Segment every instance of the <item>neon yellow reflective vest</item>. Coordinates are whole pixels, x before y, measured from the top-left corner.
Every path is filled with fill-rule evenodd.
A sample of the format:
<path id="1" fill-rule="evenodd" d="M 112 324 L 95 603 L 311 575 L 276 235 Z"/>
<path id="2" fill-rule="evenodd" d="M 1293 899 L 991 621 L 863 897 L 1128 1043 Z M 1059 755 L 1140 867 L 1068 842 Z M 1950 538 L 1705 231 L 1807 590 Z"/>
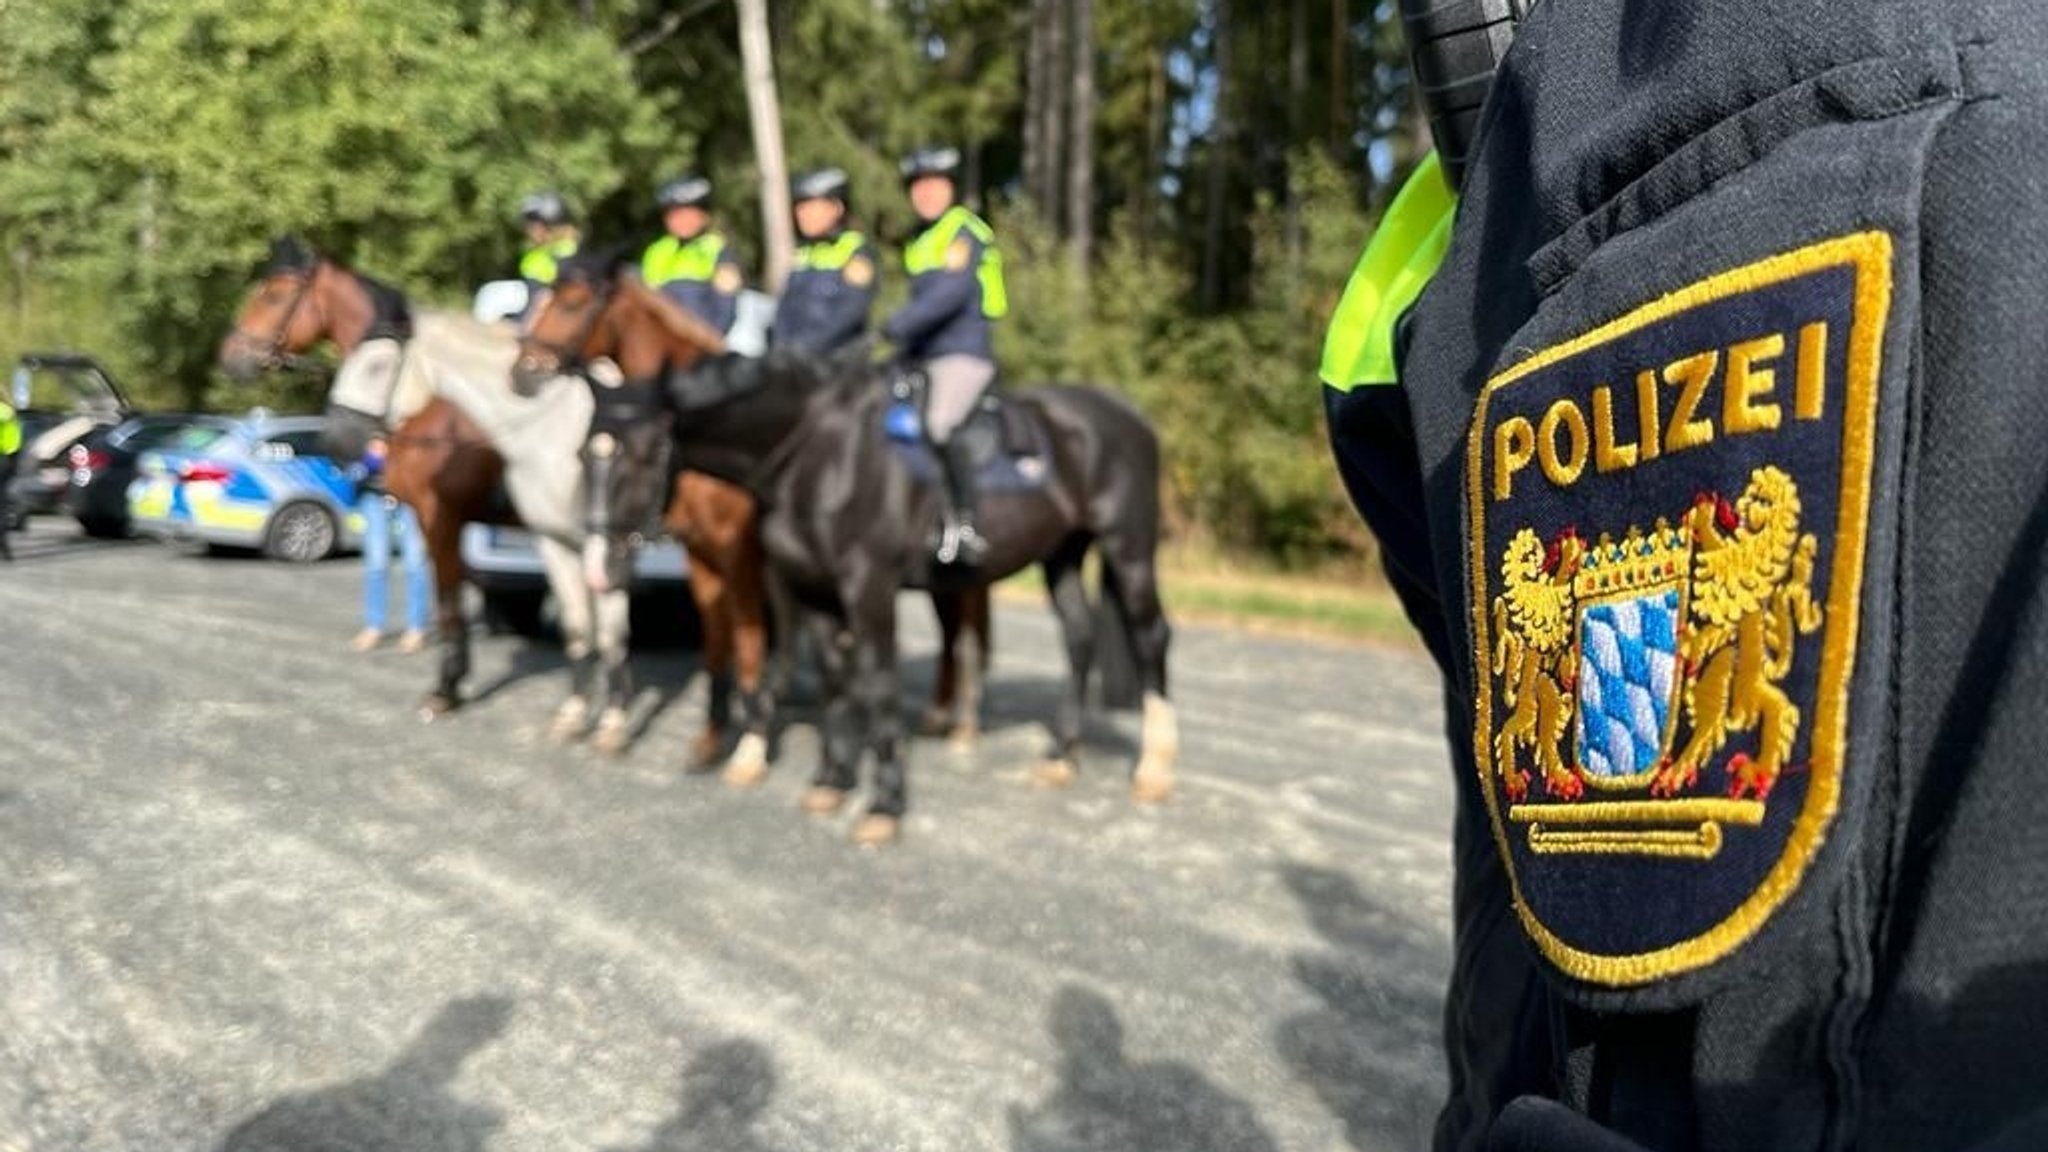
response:
<path id="1" fill-rule="evenodd" d="M 522 278 L 544 284 L 553 284 L 558 274 L 558 262 L 576 254 L 578 250 L 578 240 L 572 236 L 565 236 L 528 250 L 521 259 L 519 266 L 519 274 Z"/>
<path id="2" fill-rule="evenodd" d="M 976 273 L 981 289 L 983 316 L 992 321 L 1008 315 L 1007 294 L 1002 271 L 1002 262 L 993 231 L 989 225 L 964 206 L 956 205 L 915 239 L 905 251 L 905 271 L 912 277 L 945 269 L 949 248 L 964 228 L 982 245 L 982 255 Z"/>
<path id="3" fill-rule="evenodd" d="M 19 451 L 22 443 L 22 428 L 15 408 L 7 402 L 0 401 L 0 456 L 13 455 Z"/>
<path id="4" fill-rule="evenodd" d="M 796 252 L 794 266 L 798 270 L 840 271 L 846 267 L 867 241 L 860 232 L 846 231 L 832 242 L 807 243 L 799 245 Z"/>
<path id="5" fill-rule="evenodd" d="M 1327 332 L 1320 372 L 1323 382 L 1340 391 L 1395 383 L 1394 326 L 1438 269 L 1448 244 L 1455 214 L 1456 197 L 1445 179 L 1433 150 L 1405 183 L 1379 223 L 1346 288 Z"/>
<path id="6" fill-rule="evenodd" d="M 672 236 L 663 236 L 644 251 L 641 268 L 643 282 L 652 288 L 678 280 L 709 283 L 713 278 L 726 245 L 724 235 L 714 230 L 708 230 L 687 242 L 679 241 Z"/>

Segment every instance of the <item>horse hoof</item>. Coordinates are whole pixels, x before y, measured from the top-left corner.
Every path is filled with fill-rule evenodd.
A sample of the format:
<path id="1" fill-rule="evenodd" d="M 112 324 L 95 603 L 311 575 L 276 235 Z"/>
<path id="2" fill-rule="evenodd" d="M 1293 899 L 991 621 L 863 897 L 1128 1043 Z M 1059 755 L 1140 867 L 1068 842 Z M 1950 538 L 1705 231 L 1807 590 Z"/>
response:
<path id="1" fill-rule="evenodd" d="M 961 756 L 971 755 L 978 749 L 980 734 L 978 727 L 970 725 L 964 725 L 951 731 L 947 740 L 947 748 L 950 753 Z"/>
<path id="2" fill-rule="evenodd" d="M 601 729 L 593 739 L 591 747 L 597 753 L 608 756 L 618 756 L 624 753 L 629 743 L 629 736 L 624 728 L 618 729 Z"/>
<path id="3" fill-rule="evenodd" d="M 742 789 L 756 787 L 767 775 L 766 741 L 758 735 L 750 734 L 743 737 L 733 756 L 726 764 L 722 773 L 723 780 L 730 788 Z"/>
<path id="4" fill-rule="evenodd" d="M 719 765 L 719 757 L 723 744 L 723 737 L 715 731 L 707 728 L 701 732 L 693 742 L 685 771 L 691 774 L 700 774 L 715 770 Z"/>
<path id="5" fill-rule="evenodd" d="M 1175 786 L 1175 779 L 1170 771 L 1141 769 L 1132 778 L 1132 796 L 1134 801 L 1141 804 L 1160 804 L 1170 798 Z"/>
<path id="6" fill-rule="evenodd" d="M 422 721 L 429 723 L 456 710 L 460 703 L 455 697 L 440 693 L 433 693 L 424 698 L 419 707 L 418 713 Z"/>
<path id="7" fill-rule="evenodd" d="M 847 797 L 846 790 L 822 786 L 812 786 L 803 795 L 801 802 L 802 810 L 812 815 L 829 815 L 838 811 L 843 805 Z"/>
<path id="8" fill-rule="evenodd" d="M 857 824 L 852 835 L 853 843 L 863 847 L 876 847 L 895 841 L 899 835 L 899 817 L 881 814 L 869 814 Z"/>
<path id="9" fill-rule="evenodd" d="M 1070 787 L 1078 777 L 1078 768 L 1071 759 L 1061 758 L 1046 760 L 1034 767 L 1031 774 L 1031 779 L 1034 786 L 1045 789 L 1062 789 Z"/>
<path id="10" fill-rule="evenodd" d="M 950 710 L 936 706 L 932 706 L 926 710 L 920 720 L 918 730 L 920 735 L 926 737 L 937 737 L 946 735 L 952 731 L 953 719 Z"/>

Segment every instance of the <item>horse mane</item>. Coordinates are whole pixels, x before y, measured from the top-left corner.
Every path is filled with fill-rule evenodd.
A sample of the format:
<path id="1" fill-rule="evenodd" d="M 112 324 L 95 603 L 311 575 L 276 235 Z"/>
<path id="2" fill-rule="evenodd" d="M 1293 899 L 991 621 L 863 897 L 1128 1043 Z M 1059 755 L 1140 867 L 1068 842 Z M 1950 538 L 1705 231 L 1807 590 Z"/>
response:
<path id="1" fill-rule="evenodd" d="M 364 288 L 371 299 L 379 323 L 410 330 L 413 311 L 405 294 L 394 286 L 359 272 L 344 268 L 352 274 Z"/>
<path id="2" fill-rule="evenodd" d="M 632 247 L 623 243 L 605 246 L 584 246 L 575 253 L 561 259 L 557 265 L 557 280 L 573 280 L 586 283 L 595 283 L 612 279 L 627 268 L 638 266 Z"/>
<path id="3" fill-rule="evenodd" d="M 412 326 L 412 309 L 404 293 L 390 284 L 363 273 L 341 260 L 321 252 L 296 233 L 289 233 L 272 238 L 269 253 L 259 272 L 260 278 L 267 279 L 281 274 L 312 275 L 323 262 L 358 281 L 370 299 L 374 318 L 372 333 L 376 335 L 404 337 L 410 334 Z"/>
<path id="4" fill-rule="evenodd" d="M 293 233 L 276 236 L 270 241 L 269 253 L 258 274 L 264 279 L 286 272 L 308 274 L 315 270 L 321 261 L 321 255 L 299 235 Z"/>
<path id="5" fill-rule="evenodd" d="M 668 297 L 643 282 L 634 270 L 616 274 L 617 289 L 650 311 L 670 334 L 698 348 L 707 356 L 723 355 L 728 349 L 724 336 L 708 323 Z"/>

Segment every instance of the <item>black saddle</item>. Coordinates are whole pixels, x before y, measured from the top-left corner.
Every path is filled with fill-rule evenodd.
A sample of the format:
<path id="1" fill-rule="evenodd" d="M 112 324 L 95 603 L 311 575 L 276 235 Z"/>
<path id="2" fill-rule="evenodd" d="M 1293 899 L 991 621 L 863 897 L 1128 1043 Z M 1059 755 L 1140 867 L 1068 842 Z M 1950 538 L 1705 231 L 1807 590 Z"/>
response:
<path id="1" fill-rule="evenodd" d="M 964 445 L 977 470 L 977 486 L 984 492 L 1034 491 L 1043 488 L 1050 440 L 1035 404 L 1003 397 L 992 384 L 967 419 L 951 434 L 955 442 Z M 896 373 L 891 383 L 892 401 L 883 418 L 884 431 L 920 483 L 933 483 L 940 473 L 922 429 L 929 382 L 921 370 Z"/>

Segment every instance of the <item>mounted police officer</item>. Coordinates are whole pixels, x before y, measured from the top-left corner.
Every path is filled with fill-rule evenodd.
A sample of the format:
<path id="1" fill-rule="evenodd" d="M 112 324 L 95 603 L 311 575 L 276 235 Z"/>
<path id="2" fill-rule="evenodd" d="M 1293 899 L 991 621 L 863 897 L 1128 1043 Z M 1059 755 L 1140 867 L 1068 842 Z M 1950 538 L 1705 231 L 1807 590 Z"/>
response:
<path id="1" fill-rule="evenodd" d="M 827 167 L 799 175 L 792 183 L 792 203 L 800 243 L 775 316 L 772 345 L 816 356 L 830 356 L 865 337 L 877 287 L 878 259 L 875 247 L 862 233 L 847 226 L 849 182 L 844 170 Z"/>
<path id="2" fill-rule="evenodd" d="M 521 201 L 520 214 L 529 245 L 519 263 L 519 275 L 527 284 L 530 298 L 555 282 L 559 261 L 575 254 L 579 250 L 580 236 L 564 198 L 554 191 L 540 191 L 528 195 Z"/>
<path id="3" fill-rule="evenodd" d="M 947 522 L 936 553 L 940 563 L 979 564 L 988 546 L 976 527 L 975 469 L 965 442 L 952 439 L 952 432 L 971 415 L 996 376 L 992 325 L 1008 312 L 999 251 L 991 227 L 958 201 L 957 176 L 961 156 L 955 148 L 921 149 L 902 160 L 901 171 L 913 209 L 923 226 L 905 249 L 904 260 L 911 287 L 910 301 L 886 321 L 881 332 L 907 359 L 922 362 L 928 382 L 924 428 L 946 473 Z"/>
<path id="4" fill-rule="evenodd" d="M 1883 0 L 1842 8 L 1693 0 L 1545 3 L 1403 4 L 1443 161 L 1417 171 L 1368 249 L 1329 338 L 1324 393 L 1337 460 L 1413 620 L 1442 666 L 1457 790 L 1452 982 L 1445 1015 L 1451 1098 L 1437 1125 L 1438 1149 L 2015 1149 L 2048 1147 L 2048 1075 L 2036 1049 L 2048 1018 L 2048 896 L 2036 881 L 2048 803 L 2039 763 L 2048 697 L 2048 327 L 2035 320 L 2048 249 L 2048 68 L 2036 0 Z M 1491 50 L 1513 37 L 1488 93 Z"/>
<path id="5" fill-rule="evenodd" d="M 737 317 L 739 295 L 744 285 L 744 272 L 724 233 L 715 227 L 712 217 L 713 187 L 708 177 L 686 174 L 663 185 L 656 196 L 667 234 L 650 245 L 643 254 L 641 269 L 644 282 L 690 310 L 722 333 L 729 333 Z"/>

